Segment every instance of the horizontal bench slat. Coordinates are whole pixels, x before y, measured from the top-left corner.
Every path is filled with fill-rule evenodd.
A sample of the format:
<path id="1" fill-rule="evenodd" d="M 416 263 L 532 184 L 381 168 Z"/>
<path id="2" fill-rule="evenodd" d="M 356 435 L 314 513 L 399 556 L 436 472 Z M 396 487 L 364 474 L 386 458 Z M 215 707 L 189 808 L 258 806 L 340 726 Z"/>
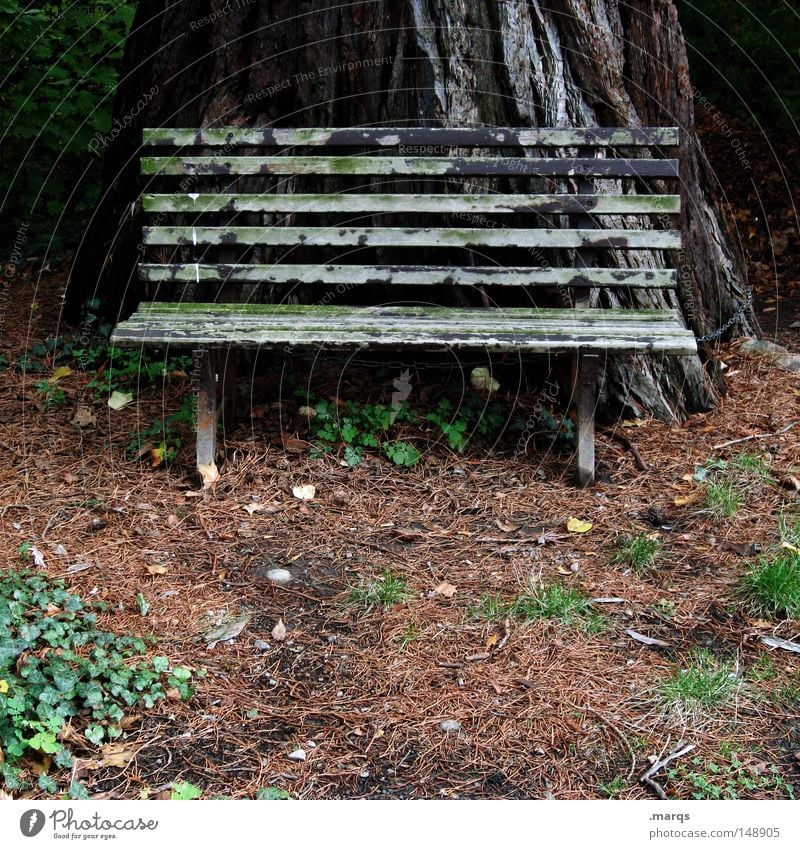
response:
<path id="1" fill-rule="evenodd" d="M 306 128 L 290 129 L 274 128 L 256 129 L 232 127 L 202 129 L 150 128 L 143 130 L 144 145 L 181 146 L 193 145 L 214 146 L 242 145 L 251 146 L 349 146 L 364 145 L 390 147 L 399 145 L 428 146 L 444 145 L 449 146 L 634 146 L 649 145 L 674 146 L 679 143 L 679 130 L 675 127 L 619 128 L 461 128 Z"/>
<path id="2" fill-rule="evenodd" d="M 590 247 L 613 249 L 678 249 L 681 245 L 681 233 L 675 230 L 573 229 L 515 229 L 507 228 L 485 229 L 406 228 L 256 227 L 183 227 L 147 227 L 143 229 L 143 242 L 148 245 L 190 246 L 195 245 L 233 245 L 362 247 L 511 248 L 515 247 L 568 248 Z"/>
<path id="3" fill-rule="evenodd" d="M 467 285 L 604 287 L 673 288 L 677 285 L 677 271 L 670 269 L 544 268 L 488 266 L 457 267 L 443 266 L 375 266 L 290 264 L 270 265 L 248 264 L 144 264 L 139 264 L 139 278 L 146 281 L 183 283 L 204 282 L 229 282 L 283 284 L 320 284 L 349 286 L 366 284 L 399 285 Z"/>
<path id="4" fill-rule="evenodd" d="M 651 177 L 669 178 L 679 176 L 678 159 L 515 158 L 489 157 L 399 157 L 352 156 L 342 157 L 318 156 L 243 156 L 219 157 L 215 156 L 141 157 L 141 172 L 145 175 L 251 175 L 266 174 L 289 175 L 415 175 L 419 177 L 434 176 L 544 176 Z"/>
<path id="5" fill-rule="evenodd" d="M 621 310 L 451 309 L 439 307 L 396 306 L 384 307 L 340 307 L 336 306 L 164 304 L 147 305 L 115 329 L 110 340 L 115 344 L 230 345 L 239 347 L 328 346 L 351 348 L 418 347 L 441 350 L 466 346 L 493 350 L 558 351 L 586 349 L 642 352 L 656 350 L 677 354 L 695 354 L 696 346 L 691 332 L 683 328 L 673 310 Z"/>
<path id="6" fill-rule="evenodd" d="M 498 194 L 464 195 L 452 194 L 359 194 L 342 193 L 332 195 L 310 194 L 145 194 L 142 198 L 143 209 L 147 212 L 209 213 L 214 212 L 268 212 L 349 213 L 366 212 L 387 213 L 408 212 L 431 213 L 457 213 L 474 212 L 503 214 L 522 212 L 569 214 L 621 214 L 678 213 L 680 209 L 680 195 L 638 195 Z"/>

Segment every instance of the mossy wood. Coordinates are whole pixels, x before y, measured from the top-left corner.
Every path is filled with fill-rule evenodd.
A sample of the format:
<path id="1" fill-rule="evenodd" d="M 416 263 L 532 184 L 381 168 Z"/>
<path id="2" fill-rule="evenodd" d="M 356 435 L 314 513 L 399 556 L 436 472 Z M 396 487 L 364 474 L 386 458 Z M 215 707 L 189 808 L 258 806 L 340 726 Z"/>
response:
<path id="1" fill-rule="evenodd" d="M 608 353 L 696 355 L 696 342 L 674 306 L 678 272 L 665 259 L 683 243 L 674 218 L 682 210 L 678 193 L 679 162 L 668 154 L 680 142 L 676 128 L 423 128 L 249 129 L 222 127 L 202 129 L 148 129 L 143 136 L 152 151 L 140 159 L 146 185 L 141 207 L 148 216 L 138 277 L 164 298 L 172 293 L 184 303 L 147 302 L 112 332 L 117 345 L 189 346 L 198 349 L 200 408 L 197 448 L 198 469 L 206 476 L 215 468 L 217 397 L 231 349 L 304 347 L 439 350 L 481 349 L 487 352 L 572 353 L 576 358 L 577 453 L 578 483 L 586 486 L 594 481 L 594 424 L 600 356 Z M 297 286 L 330 287 L 318 304 L 230 303 L 237 284 L 269 284 L 281 300 Z M 601 308 L 599 291 L 660 290 L 659 309 Z M 549 288 L 573 307 L 488 307 L 504 288 L 528 291 L 534 301 Z M 468 308 L 419 305 L 419 287 L 460 286 L 468 303 L 482 304 Z M 390 286 L 393 306 L 331 304 L 353 287 Z M 217 284 L 215 303 L 195 302 L 190 293 L 202 284 Z M 649 250 L 651 262 L 619 268 L 619 256 Z"/>

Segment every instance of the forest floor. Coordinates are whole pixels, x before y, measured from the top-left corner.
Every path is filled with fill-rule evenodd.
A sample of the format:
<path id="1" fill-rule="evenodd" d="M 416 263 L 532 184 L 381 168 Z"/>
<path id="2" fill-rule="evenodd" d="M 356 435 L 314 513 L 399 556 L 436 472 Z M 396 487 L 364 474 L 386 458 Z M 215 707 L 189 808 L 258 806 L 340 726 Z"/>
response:
<path id="1" fill-rule="evenodd" d="M 192 438 L 183 424 L 174 423 L 176 461 L 165 470 L 150 426 L 178 408 L 189 389 L 185 372 L 140 388 L 137 401 L 114 411 L 88 384 L 99 375 L 76 368 L 53 384 L 63 395 L 34 384 L 58 368 L 58 346 L 27 355 L 42 374 L 12 367 L 37 343 L 56 334 L 63 268 L 37 282 L 18 279 L 6 316 L 3 352 L 12 364 L 0 372 L 0 530 L 4 567 L 31 565 L 31 545 L 43 556 L 44 570 L 80 595 L 109 603 L 100 624 L 111 631 L 155 635 L 154 654 L 201 671 L 194 696 L 130 709 L 124 738 L 106 746 L 88 743 L 76 718 L 67 737 L 76 759 L 73 768 L 56 772 L 50 761 L 22 762 L 26 769 L 50 771 L 61 787 L 75 778 L 95 798 L 166 798 L 181 784 L 211 796 L 253 798 L 262 788 L 279 788 L 295 798 L 656 798 L 785 798 L 800 795 L 800 659 L 796 643 L 768 646 L 764 639 L 797 640 L 800 622 L 753 610 L 742 595 L 742 577 L 758 563 L 788 556 L 800 546 L 798 378 L 732 343 L 718 350 L 729 390 L 718 407 L 673 429 L 653 420 L 628 420 L 601 429 L 597 439 L 601 478 L 591 491 L 573 487 L 571 449 L 529 441 L 520 455 L 519 434 L 457 454 L 416 424 L 397 426 L 423 453 L 418 466 L 404 470 L 372 454 L 353 469 L 342 466 L 339 452 L 311 459 L 307 425 L 292 390 L 313 384 L 316 395 L 337 404 L 364 385 L 367 373 L 298 369 L 275 402 L 275 382 L 254 383 L 254 416 L 227 435 L 224 475 L 212 488 L 200 492 L 192 476 Z M 767 337 L 797 347 L 781 298 L 798 294 L 790 270 L 755 276 L 757 304 Z M 414 392 L 437 399 L 448 389 L 419 374 Z M 138 461 L 129 459 L 129 443 L 145 430 L 153 438 Z M 750 270 L 767 252 L 756 227 Z M 515 415 L 525 421 L 538 399 L 522 396 Z M 315 486 L 312 500 L 296 497 L 295 486 Z M 288 584 L 277 584 L 267 573 L 286 569 Z M 383 386 L 385 401 L 392 390 L 392 373 Z M 12 795 L 47 796 L 35 788 Z M 796 257 L 797 235 L 785 250 Z"/>

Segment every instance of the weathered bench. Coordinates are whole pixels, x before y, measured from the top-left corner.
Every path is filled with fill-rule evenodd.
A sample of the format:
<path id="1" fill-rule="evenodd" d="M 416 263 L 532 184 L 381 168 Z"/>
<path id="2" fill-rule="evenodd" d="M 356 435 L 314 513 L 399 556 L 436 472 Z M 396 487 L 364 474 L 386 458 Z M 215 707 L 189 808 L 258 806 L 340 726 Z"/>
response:
<path id="1" fill-rule="evenodd" d="M 695 354 L 697 345 L 663 292 L 657 309 L 610 308 L 599 293 L 614 288 L 623 300 L 629 287 L 674 290 L 678 279 L 674 268 L 664 268 L 660 252 L 680 249 L 681 237 L 675 226 L 681 204 L 676 192 L 679 167 L 663 150 L 679 143 L 676 128 L 597 128 L 577 129 L 419 128 L 263 129 L 145 129 L 141 173 L 148 180 L 141 206 L 150 219 L 144 229 L 145 259 L 138 268 L 151 296 L 174 299 L 146 301 L 113 331 L 113 344 L 193 347 L 198 388 L 197 464 L 204 476 L 216 474 L 216 432 L 228 350 L 239 348 L 311 347 L 445 350 L 479 348 L 488 352 L 571 353 L 576 357 L 577 473 L 582 487 L 594 480 L 594 420 L 600 355 L 609 352 Z M 391 291 L 393 305 L 343 305 L 341 296 L 385 291 Z M 270 284 L 273 303 L 241 303 L 241 284 Z M 459 287 L 458 306 L 429 305 L 442 286 Z M 617 251 L 630 258 L 644 250 L 650 267 L 620 267 Z M 312 293 L 312 304 L 286 302 L 301 287 Z"/>

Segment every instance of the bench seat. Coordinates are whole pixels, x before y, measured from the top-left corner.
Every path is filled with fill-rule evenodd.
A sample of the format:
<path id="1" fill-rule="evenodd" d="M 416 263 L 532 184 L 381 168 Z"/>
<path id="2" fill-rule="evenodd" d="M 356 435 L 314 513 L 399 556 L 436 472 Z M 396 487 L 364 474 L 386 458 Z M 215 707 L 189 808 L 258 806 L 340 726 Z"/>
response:
<path id="1" fill-rule="evenodd" d="M 459 347 L 536 353 L 584 350 L 641 353 L 658 351 L 673 355 L 690 355 L 697 352 L 693 334 L 683 326 L 674 310 L 638 310 L 514 308 L 455 308 L 425 306 L 382 306 L 376 307 L 327 305 L 168 303 L 153 302 L 145 305 L 115 329 L 110 340 L 116 345 L 150 345 L 264 348 L 323 345 L 335 348 L 415 348 L 425 350 L 445 350 Z"/>

